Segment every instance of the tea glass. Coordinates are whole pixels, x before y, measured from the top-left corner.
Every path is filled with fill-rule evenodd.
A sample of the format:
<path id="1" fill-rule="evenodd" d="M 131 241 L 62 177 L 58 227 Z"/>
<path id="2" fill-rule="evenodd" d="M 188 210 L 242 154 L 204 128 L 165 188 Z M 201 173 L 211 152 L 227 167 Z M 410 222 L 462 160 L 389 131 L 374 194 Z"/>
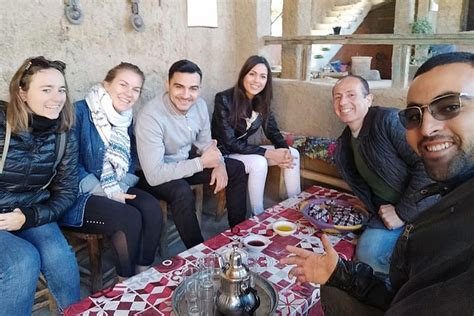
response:
<path id="1" fill-rule="evenodd" d="M 200 273 L 200 280 L 210 280 L 213 284 L 213 289 L 216 294 L 220 286 L 220 272 L 221 272 L 219 264 L 220 259 L 220 255 L 216 253 L 212 253 L 198 259 L 198 265 Z"/>
<path id="2" fill-rule="evenodd" d="M 220 255 L 216 253 L 212 253 L 198 259 L 199 275 L 199 293 L 198 293 L 201 315 L 204 316 L 210 315 L 210 316 L 214 315 L 215 309 L 215 298 L 218 291 L 220 287 L 221 272 L 219 263 L 220 259 Z"/>
<path id="3" fill-rule="evenodd" d="M 197 274 L 198 270 L 195 266 L 188 265 L 185 269 L 183 273 L 183 279 L 185 290 L 185 296 L 187 304 L 188 311 L 188 315 L 193 316 L 200 316 L 200 309 L 198 297 L 199 289 L 199 278 L 197 278 Z"/>

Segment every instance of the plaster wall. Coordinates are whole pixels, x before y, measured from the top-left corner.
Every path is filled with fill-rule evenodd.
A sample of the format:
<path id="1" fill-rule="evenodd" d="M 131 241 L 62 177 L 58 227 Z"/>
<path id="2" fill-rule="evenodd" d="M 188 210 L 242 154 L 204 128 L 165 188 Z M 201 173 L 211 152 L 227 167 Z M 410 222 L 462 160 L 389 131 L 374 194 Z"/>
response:
<path id="1" fill-rule="evenodd" d="M 272 108 L 276 115 L 277 121 L 281 130 L 303 135 L 315 135 L 325 137 L 335 137 L 339 136 L 345 125 L 340 123 L 337 117 L 334 113 L 332 103 L 332 88 L 335 81 L 329 81 L 326 83 L 319 83 L 286 79 L 274 79 L 274 101 L 272 104 Z M 406 89 L 382 88 L 384 89 L 370 89 L 374 96 L 374 105 L 387 106 L 392 106 L 404 109 L 405 105 Z"/>
<path id="2" fill-rule="evenodd" d="M 461 21 L 463 5 L 463 0 L 438 0 L 439 10 L 437 16 L 437 23 L 436 28 L 438 31 L 438 33 L 456 33 L 461 31 Z"/>
<path id="3" fill-rule="evenodd" d="M 213 100 L 215 93 L 233 85 L 243 62 L 249 55 L 257 53 L 267 55 L 260 36 L 270 34 L 270 9 L 268 0 L 218 0 L 218 28 L 188 28 L 186 17 L 186 0 L 141 1 L 139 9 L 146 26 L 144 33 L 136 33 L 129 24 L 131 10 L 129 1 L 104 0 L 100 1 L 79 1 L 85 15 L 83 25 L 71 25 L 64 17 L 64 0 L 0 0 L 0 36 L 2 43 L 0 47 L 0 99 L 7 99 L 8 83 L 17 67 L 29 56 L 43 55 L 49 58 L 64 60 L 67 64 L 67 76 L 73 100 L 82 99 L 92 84 L 103 79 L 108 69 L 122 61 L 127 61 L 138 64 L 144 71 L 147 77 L 141 103 L 155 96 L 163 86 L 169 66 L 178 59 L 187 58 L 196 62 L 202 69 L 204 74 L 202 95 L 208 101 L 209 111 L 213 111 Z M 333 113 L 331 102 L 331 84 L 325 85 L 302 81 L 277 79 L 274 85 L 274 109 L 282 130 L 311 135 L 338 136 L 343 127 Z M 385 89 L 374 91 L 376 104 L 404 106 L 405 91 Z"/>
<path id="4" fill-rule="evenodd" d="M 101 81 L 109 69 L 122 61 L 128 61 L 141 66 L 147 78 L 141 104 L 156 95 L 158 89 L 162 89 L 170 65 L 178 59 L 187 58 L 197 63 L 203 71 L 203 86 L 202 95 L 208 102 L 211 111 L 215 93 L 233 85 L 243 60 L 250 54 L 258 53 L 258 35 L 269 35 L 259 26 L 256 10 L 266 1 L 260 0 L 218 0 L 218 28 L 187 28 L 186 0 L 140 1 L 139 12 L 143 18 L 146 26 L 144 33 L 137 33 L 131 26 L 129 22 L 131 11 L 130 1 L 105 0 L 97 1 L 80 1 L 80 6 L 84 14 L 84 22 L 80 25 L 71 25 L 64 15 L 64 0 L 0 0 L 0 39 L 0 98 L 5 99 L 8 95 L 8 84 L 14 72 L 25 59 L 31 56 L 43 55 L 48 58 L 64 60 L 67 64 L 67 78 L 73 100 L 81 99 L 93 83 Z M 260 34 L 254 34 L 258 26 L 261 30 Z M 238 32 L 235 30 L 243 26 L 247 27 Z"/>

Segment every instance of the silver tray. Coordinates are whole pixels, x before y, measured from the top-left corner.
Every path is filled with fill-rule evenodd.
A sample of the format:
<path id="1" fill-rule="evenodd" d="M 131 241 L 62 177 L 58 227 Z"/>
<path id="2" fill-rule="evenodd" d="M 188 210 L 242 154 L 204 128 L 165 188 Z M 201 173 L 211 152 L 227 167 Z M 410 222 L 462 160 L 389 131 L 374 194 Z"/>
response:
<path id="1" fill-rule="evenodd" d="M 260 305 L 254 314 L 257 316 L 265 316 L 272 315 L 275 313 L 278 303 L 278 295 L 277 291 L 273 285 L 265 279 L 258 275 L 259 274 L 252 273 L 254 279 L 255 285 L 258 295 L 260 299 Z M 187 315 L 187 302 L 186 302 L 183 283 L 182 283 L 174 290 L 172 297 L 173 309 L 177 316 L 183 316 Z M 220 313 L 215 314 L 220 316 Z"/>

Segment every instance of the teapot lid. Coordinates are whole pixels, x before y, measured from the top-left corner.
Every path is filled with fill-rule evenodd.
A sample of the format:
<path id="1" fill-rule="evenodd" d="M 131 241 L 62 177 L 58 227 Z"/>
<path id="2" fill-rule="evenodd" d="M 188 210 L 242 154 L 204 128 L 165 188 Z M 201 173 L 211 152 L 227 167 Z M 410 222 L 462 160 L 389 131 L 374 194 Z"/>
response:
<path id="1" fill-rule="evenodd" d="M 248 270 L 242 262 L 242 254 L 235 248 L 233 248 L 232 252 L 231 252 L 228 264 L 228 268 L 225 272 L 226 277 L 232 280 L 240 280 L 244 279 L 249 275 L 249 271 Z"/>

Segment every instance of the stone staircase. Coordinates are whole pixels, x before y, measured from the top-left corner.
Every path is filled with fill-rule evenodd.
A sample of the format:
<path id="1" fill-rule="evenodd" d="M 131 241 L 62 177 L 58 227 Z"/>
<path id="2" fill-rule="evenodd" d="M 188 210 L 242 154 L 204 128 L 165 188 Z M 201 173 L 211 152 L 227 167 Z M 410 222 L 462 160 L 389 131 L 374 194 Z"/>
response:
<path id="1" fill-rule="evenodd" d="M 340 35 L 351 34 L 358 28 L 373 6 L 378 5 L 386 1 L 387 0 L 354 0 L 353 3 L 344 5 L 335 5 L 326 13 L 321 22 L 315 25 L 315 29 L 311 31 L 311 35 L 327 35 L 334 34 L 333 27 L 341 26 Z M 343 45 L 337 44 L 316 44 L 312 45 L 311 72 L 319 72 L 325 65 L 327 65 Z"/>

